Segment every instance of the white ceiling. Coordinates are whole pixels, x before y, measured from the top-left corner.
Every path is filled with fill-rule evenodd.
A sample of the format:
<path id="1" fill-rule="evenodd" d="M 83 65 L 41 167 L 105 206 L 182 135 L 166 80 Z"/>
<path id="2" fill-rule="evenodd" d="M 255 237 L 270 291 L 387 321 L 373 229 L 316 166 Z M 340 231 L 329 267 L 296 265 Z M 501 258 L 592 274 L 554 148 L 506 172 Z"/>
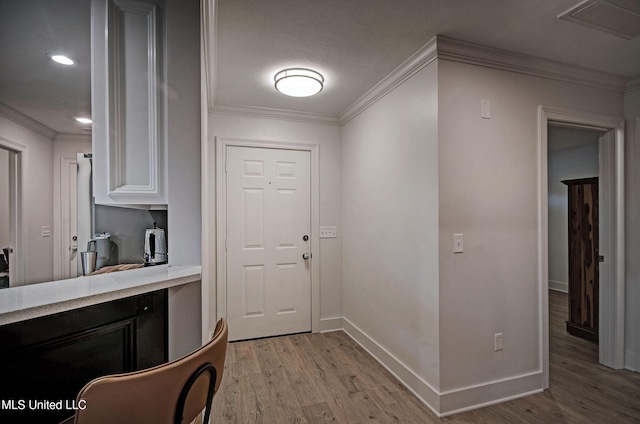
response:
<path id="1" fill-rule="evenodd" d="M 630 41 L 570 22 L 560 20 L 556 17 L 576 5 L 581 0 L 347 0 L 218 0 L 217 51 L 218 65 L 216 103 L 301 111 L 337 116 L 433 37 L 438 35 L 629 77 L 640 75 L 640 37 Z M 326 80 L 325 89 L 312 98 L 288 98 L 273 89 L 273 76 L 278 70 L 293 66 L 312 68 L 322 73 Z"/>
<path id="2" fill-rule="evenodd" d="M 252 106 L 315 113 L 336 117 L 434 36 L 438 35 L 634 78 L 640 76 L 640 38 L 628 40 L 556 18 L 581 0 L 217 0 L 217 104 Z M 84 133 L 71 118 L 90 109 L 90 0 L 0 0 L 0 52 L 3 56 L 0 72 L 0 101 L 33 118 L 57 132 Z M 309 67 L 320 71 L 326 78 L 325 88 L 319 95 L 309 98 L 291 98 L 278 93 L 273 86 L 273 76 L 278 70 L 293 66 Z M 43 54 L 58 50 L 68 51 L 79 63 L 73 68 L 63 69 L 46 60 Z"/>
<path id="3" fill-rule="evenodd" d="M 0 54 L 2 58 L 0 69 L 0 102 L 4 103 L 55 131 L 65 133 L 84 133 L 83 126 L 72 120 L 77 115 L 90 116 L 91 111 L 90 62 L 90 0 L 0 0 Z M 48 52 L 65 52 L 76 61 L 76 65 L 65 67 L 55 63 L 45 57 Z"/>

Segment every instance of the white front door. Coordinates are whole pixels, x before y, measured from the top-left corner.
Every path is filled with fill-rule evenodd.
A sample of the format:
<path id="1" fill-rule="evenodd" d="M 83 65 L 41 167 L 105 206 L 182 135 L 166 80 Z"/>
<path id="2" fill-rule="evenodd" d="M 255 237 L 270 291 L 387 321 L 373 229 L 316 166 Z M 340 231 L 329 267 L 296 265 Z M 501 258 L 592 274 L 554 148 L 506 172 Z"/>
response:
<path id="1" fill-rule="evenodd" d="M 66 158 L 62 157 L 61 162 L 61 235 L 60 239 L 62 256 L 61 261 L 61 279 L 74 278 L 78 276 L 78 268 L 77 251 L 78 247 L 77 238 L 77 162 L 75 158 Z"/>
<path id="2" fill-rule="evenodd" d="M 310 251 L 310 151 L 228 146 L 226 150 L 226 219 L 227 225 L 226 240 L 227 318 L 229 326 L 230 340 L 237 340 L 311 331 L 311 285 L 310 260 L 302 257 Z"/>

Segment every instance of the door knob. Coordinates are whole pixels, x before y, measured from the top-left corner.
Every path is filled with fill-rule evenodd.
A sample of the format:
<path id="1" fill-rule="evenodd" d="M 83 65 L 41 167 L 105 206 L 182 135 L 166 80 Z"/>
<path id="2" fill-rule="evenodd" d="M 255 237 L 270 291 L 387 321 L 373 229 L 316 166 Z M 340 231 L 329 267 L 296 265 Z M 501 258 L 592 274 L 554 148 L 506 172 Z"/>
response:
<path id="1" fill-rule="evenodd" d="M 310 254 L 308 253 L 303 253 L 302 257 L 305 261 L 306 260 L 310 259 Z"/>

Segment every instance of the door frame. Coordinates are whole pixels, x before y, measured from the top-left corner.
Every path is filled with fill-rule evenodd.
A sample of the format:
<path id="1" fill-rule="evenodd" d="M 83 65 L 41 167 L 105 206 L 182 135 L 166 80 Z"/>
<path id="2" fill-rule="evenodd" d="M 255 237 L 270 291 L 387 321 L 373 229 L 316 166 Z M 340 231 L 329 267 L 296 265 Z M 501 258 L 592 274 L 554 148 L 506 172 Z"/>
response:
<path id="1" fill-rule="evenodd" d="M 624 153 L 624 118 L 620 117 L 550 107 L 542 105 L 538 107 L 538 266 L 540 345 L 540 358 L 543 375 L 543 389 L 549 388 L 549 353 L 548 256 L 548 174 L 547 162 L 548 128 L 549 123 L 557 123 L 605 131 L 614 137 L 604 135 L 604 142 L 600 142 L 600 175 L 610 181 L 615 187 L 610 196 L 611 204 L 606 225 L 612 230 L 610 236 L 609 263 L 613 265 L 608 267 L 607 280 L 615 283 L 600 285 L 600 363 L 617 370 L 624 367 L 625 257 L 625 238 Z M 612 153 L 603 160 L 602 156 L 605 149 Z"/>
<path id="2" fill-rule="evenodd" d="M 10 286 L 24 285 L 27 280 L 27 240 L 25 228 L 28 228 L 28 223 L 24 213 L 24 208 L 25 188 L 27 184 L 28 151 L 27 146 L 21 144 L 0 136 L 0 147 L 12 151 L 15 155 L 15 168 L 10 170 L 15 179 L 11 189 L 10 195 L 13 199 L 13 205 L 10 216 L 11 221 L 14 225 L 13 230 L 11 235 L 13 252 L 13 265 L 10 265 Z"/>
<path id="3" fill-rule="evenodd" d="M 78 252 L 77 248 L 78 244 L 76 239 L 76 251 L 71 251 L 71 239 L 72 235 L 71 226 L 71 211 L 69 207 L 72 194 L 70 187 L 71 178 L 70 173 L 70 167 L 74 166 L 77 167 L 77 158 L 60 156 L 59 181 L 59 190 L 57 194 L 59 198 L 59 218 L 55 225 L 54 229 L 55 243 L 58 247 L 57 261 L 54 260 L 54 276 L 58 279 L 74 278 L 78 276 L 78 271 L 77 260 Z M 75 194 L 76 201 L 74 202 L 76 211 L 76 228 L 75 235 L 77 238 L 77 188 Z M 76 263 L 75 272 L 75 276 L 69 263 L 73 261 Z M 70 259 L 75 255 L 76 259 Z"/>
<path id="4" fill-rule="evenodd" d="M 311 267 L 311 331 L 315 333 L 320 331 L 320 282 L 319 275 L 320 263 L 319 234 L 319 144 L 312 144 L 293 142 L 239 139 L 223 137 L 216 137 L 216 276 L 216 313 L 217 319 L 226 318 L 227 312 L 226 267 L 226 259 L 225 238 L 227 226 L 226 219 L 226 150 L 227 146 L 306 151 L 310 152 L 310 185 L 311 203 L 310 207 L 311 219 L 310 239 Z"/>

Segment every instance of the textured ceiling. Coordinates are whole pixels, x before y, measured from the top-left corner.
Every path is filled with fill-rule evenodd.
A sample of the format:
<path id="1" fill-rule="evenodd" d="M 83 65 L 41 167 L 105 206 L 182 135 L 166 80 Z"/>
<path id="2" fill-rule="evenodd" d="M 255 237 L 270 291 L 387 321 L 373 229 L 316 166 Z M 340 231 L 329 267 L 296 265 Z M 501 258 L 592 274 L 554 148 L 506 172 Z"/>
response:
<path id="1" fill-rule="evenodd" d="M 640 38 L 630 41 L 556 18 L 579 0 L 540 0 L 536 1 L 492 0 L 245 0 L 218 0 L 217 55 L 218 66 L 216 103 L 284 109 L 337 116 L 434 36 L 438 35 L 630 77 L 640 75 Z M 293 66 L 309 67 L 321 72 L 326 78 L 325 90 L 311 98 L 287 98 L 273 89 L 273 76 L 278 70 Z"/>
<path id="2" fill-rule="evenodd" d="M 640 76 L 640 37 L 630 41 L 556 18 L 580 0 L 217 0 L 217 104 L 226 104 L 263 107 L 323 114 L 336 117 L 435 35 L 439 35 L 630 77 Z M 90 109 L 90 0 L 0 0 L 0 52 L 3 56 L 0 72 L 0 100 L 58 132 L 84 133 L 71 118 Z M 318 95 L 310 98 L 289 98 L 275 91 L 272 78 L 276 71 L 291 66 L 310 67 L 322 72 L 326 79 L 325 89 Z M 66 50 L 79 62 L 75 67 L 63 69 L 46 60 L 43 54 L 57 50 Z"/>

